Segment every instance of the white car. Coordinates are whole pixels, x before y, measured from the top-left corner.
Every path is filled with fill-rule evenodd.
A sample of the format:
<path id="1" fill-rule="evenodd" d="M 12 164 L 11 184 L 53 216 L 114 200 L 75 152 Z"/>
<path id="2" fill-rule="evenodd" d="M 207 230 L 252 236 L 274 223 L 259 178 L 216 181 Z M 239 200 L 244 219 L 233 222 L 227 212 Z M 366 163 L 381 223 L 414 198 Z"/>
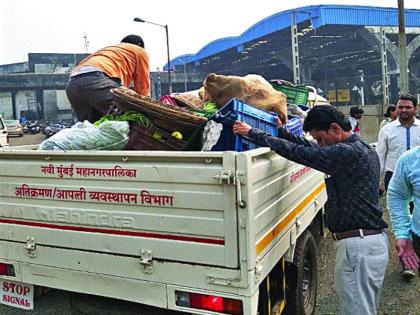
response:
<path id="1" fill-rule="evenodd" d="M 2 116 L 0 114 L 0 147 L 9 146 L 8 133 L 7 129 L 4 123 Z"/>
<path id="2" fill-rule="evenodd" d="M 9 136 L 14 135 L 16 135 L 22 137 L 24 136 L 24 133 L 23 128 L 19 121 L 20 120 L 4 120 L 4 123 L 6 126 L 8 133 Z"/>

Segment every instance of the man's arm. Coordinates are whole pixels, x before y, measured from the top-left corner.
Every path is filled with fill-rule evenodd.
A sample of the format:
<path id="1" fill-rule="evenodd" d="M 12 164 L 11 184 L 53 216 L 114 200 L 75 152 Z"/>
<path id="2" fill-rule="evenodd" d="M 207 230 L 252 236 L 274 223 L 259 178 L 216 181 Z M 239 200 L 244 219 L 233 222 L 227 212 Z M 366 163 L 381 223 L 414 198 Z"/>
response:
<path id="1" fill-rule="evenodd" d="M 252 128 L 248 133 L 248 137 L 252 139 L 259 144 L 263 146 L 269 146 L 277 153 L 286 158 L 297 163 L 305 165 L 330 175 L 335 174 L 340 167 L 339 164 L 351 158 L 351 152 L 345 149 L 344 145 L 338 145 L 326 147 L 320 147 L 317 145 L 308 145 L 297 143 L 271 136 L 271 135 L 257 129 Z"/>
<path id="2" fill-rule="evenodd" d="M 304 138 L 305 137 L 300 137 L 292 133 L 285 129 L 285 128 L 282 127 L 278 129 L 278 136 L 279 138 L 287 140 L 294 143 L 303 145 L 308 146 L 317 146 L 317 145 L 314 141 L 310 141 Z"/>
<path id="3" fill-rule="evenodd" d="M 378 155 L 380 161 L 380 165 L 381 175 L 383 175 L 385 171 L 385 166 L 386 156 L 388 152 L 387 137 L 386 133 L 383 127 L 379 132 L 377 145 L 376 147 L 376 151 Z"/>
<path id="4" fill-rule="evenodd" d="M 388 187 L 387 198 L 387 204 L 390 211 L 392 225 L 394 234 L 396 239 L 404 238 L 407 239 L 411 239 L 410 229 L 410 225 L 409 202 L 411 201 L 413 194 L 412 188 L 407 179 L 405 168 L 405 160 L 403 156 L 398 161 L 392 177 Z"/>

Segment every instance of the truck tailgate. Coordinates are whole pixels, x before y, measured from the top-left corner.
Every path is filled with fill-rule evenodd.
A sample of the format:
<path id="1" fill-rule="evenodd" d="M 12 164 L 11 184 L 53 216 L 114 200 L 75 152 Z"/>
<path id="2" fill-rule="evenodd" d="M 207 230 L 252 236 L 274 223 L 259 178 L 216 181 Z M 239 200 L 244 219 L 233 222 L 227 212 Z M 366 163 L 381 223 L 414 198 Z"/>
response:
<path id="1" fill-rule="evenodd" d="M 29 243 L 39 245 L 139 257 L 147 251 L 156 259 L 212 265 L 234 268 L 238 268 L 237 237 L 237 213 L 235 187 L 224 183 L 222 179 L 225 170 L 235 170 L 235 152 L 121 152 L 91 152 L 14 151 L 0 151 L 0 239 L 22 243 L 22 250 Z"/>

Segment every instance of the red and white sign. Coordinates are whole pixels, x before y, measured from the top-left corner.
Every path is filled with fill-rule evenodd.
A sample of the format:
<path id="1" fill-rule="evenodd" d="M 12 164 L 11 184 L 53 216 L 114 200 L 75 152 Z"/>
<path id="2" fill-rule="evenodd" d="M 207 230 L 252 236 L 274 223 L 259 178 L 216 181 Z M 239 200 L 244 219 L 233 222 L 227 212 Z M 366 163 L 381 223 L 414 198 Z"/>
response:
<path id="1" fill-rule="evenodd" d="M 28 310 L 33 310 L 33 303 L 34 289 L 33 285 L 2 279 L 0 279 L 0 288 L 1 296 L 0 303 L 11 306 L 17 308 Z"/>

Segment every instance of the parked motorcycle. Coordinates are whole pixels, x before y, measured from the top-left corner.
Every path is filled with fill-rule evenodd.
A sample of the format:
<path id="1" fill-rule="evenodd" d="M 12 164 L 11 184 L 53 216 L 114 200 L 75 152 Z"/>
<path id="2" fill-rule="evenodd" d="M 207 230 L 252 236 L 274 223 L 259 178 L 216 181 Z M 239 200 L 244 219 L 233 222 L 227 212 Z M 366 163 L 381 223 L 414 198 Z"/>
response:
<path id="1" fill-rule="evenodd" d="M 38 124 L 38 120 L 34 120 L 36 121 L 30 121 L 27 125 L 27 129 L 29 134 L 35 134 L 39 133 L 41 129 L 39 125 Z"/>
<path id="2" fill-rule="evenodd" d="M 70 128 L 72 126 L 71 123 L 62 121 L 61 120 L 55 123 L 50 123 L 43 128 L 43 134 L 48 138 L 54 135 L 60 131 L 66 128 Z"/>

